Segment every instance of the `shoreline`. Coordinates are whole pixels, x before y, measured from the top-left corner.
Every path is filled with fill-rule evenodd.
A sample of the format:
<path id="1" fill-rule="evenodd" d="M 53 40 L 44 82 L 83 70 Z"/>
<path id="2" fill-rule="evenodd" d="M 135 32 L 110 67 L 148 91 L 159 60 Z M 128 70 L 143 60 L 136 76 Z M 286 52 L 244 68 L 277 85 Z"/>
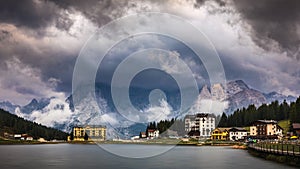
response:
<path id="1" fill-rule="evenodd" d="M 36 141 L 30 142 L 19 142 L 15 141 L 17 142 L 7 141 L 9 142 L 0 142 L 0 146 L 9 145 L 34 145 L 49 144 L 69 144 L 66 142 L 34 142 Z"/>
<path id="2" fill-rule="evenodd" d="M 107 144 L 115 144 L 134 145 L 164 145 L 169 146 L 167 145 L 174 146 L 199 146 L 226 147 L 230 147 L 234 149 L 240 149 L 244 150 L 248 148 L 246 147 L 248 146 L 242 145 L 239 143 L 235 144 L 231 143 L 208 143 L 188 142 L 181 142 L 179 141 L 178 143 L 174 142 L 133 142 L 113 141 L 104 141 L 100 142 L 86 141 L 74 141 L 54 142 L 49 142 L 28 141 L 10 140 L 6 140 L 4 141 L 0 141 L 0 146 L 3 145 L 32 145 L 51 144 L 69 144 L 88 145 Z"/>

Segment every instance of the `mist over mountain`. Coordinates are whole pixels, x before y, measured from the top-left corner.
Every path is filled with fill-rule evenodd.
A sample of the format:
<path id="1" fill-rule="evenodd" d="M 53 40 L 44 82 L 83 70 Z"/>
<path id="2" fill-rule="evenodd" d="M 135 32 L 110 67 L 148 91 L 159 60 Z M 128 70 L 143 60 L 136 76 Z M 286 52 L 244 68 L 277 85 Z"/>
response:
<path id="1" fill-rule="evenodd" d="M 132 121 L 117 111 L 112 99 L 110 85 L 97 85 L 95 90 L 97 102 L 92 99 L 91 94 L 87 94 L 87 96 L 80 101 L 79 105 L 74 106 L 72 95 L 63 100 L 53 97 L 52 98 L 34 99 L 25 106 L 15 105 L 8 101 L 0 102 L 0 108 L 24 118 L 54 128 L 69 132 L 74 125 L 81 124 L 102 124 L 107 126 L 108 130 L 108 138 L 128 138 L 131 136 L 136 135 L 146 127 L 146 123 L 140 123 Z M 176 90 L 170 91 L 165 91 L 166 98 L 158 101 L 157 105 L 150 105 L 149 98 L 149 94 L 154 89 L 146 89 L 135 87 L 129 89 L 129 96 L 133 106 L 149 121 L 170 119 L 173 118 L 181 118 L 188 114 L 193 114 L 199 112 L 208 112 L 218 114 L 225 112 L 230 115 L 235 109 L 246 107 L 251 104 L 258 106 L 264 103 L 269 103 L 276 100 L 282 103 L 284 99 L 288 102 L 293 101 L 297 98 L 290 96 L 286 96 L 276 92 L 266 93 L 250 88 L 243 80 L 229 81 L 226 85 L 218 84 L 212 84 L 210 87 L 206 85 L 202 87 L 197 98 L 190 109 L 183 112 L 179 112 L 181 101 L 180 92 Z"/>

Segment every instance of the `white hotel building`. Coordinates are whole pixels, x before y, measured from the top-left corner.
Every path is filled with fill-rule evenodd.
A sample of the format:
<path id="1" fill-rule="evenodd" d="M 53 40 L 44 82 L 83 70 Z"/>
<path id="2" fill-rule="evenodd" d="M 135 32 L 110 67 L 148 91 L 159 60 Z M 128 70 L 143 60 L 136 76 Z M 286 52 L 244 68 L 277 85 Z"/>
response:
<path id="1" fill-rule="evenodd" d="M 185 131 L 192 137 L 200 138 L 200 137 L 204 138 L 208 138 L 212 135 L 211 134 L 215 128 L 215 124 L 216 120 L 215 115 L 211 114 L 203 113 L 197 113 L 199 114 L 191 115 L 186 115 L 184 121 L 185 119 Z"/>

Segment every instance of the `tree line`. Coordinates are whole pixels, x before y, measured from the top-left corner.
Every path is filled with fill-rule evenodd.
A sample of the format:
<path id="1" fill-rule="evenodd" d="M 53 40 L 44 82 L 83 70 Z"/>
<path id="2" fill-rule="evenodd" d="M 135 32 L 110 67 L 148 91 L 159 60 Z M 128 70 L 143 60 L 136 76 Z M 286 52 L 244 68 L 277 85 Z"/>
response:
<path id="1" fill-rule="evenodd" d="M 242 127 L 248 126 L 253 122 L 257 120 L 274 120 L 278 121 L 285 120 L 289 120 L 293 123 L 300 123 L 300 96 L 296 101 L 289 104 L 284 100 L 280 105 L 278 101 L 275 101 L 269 104 L 263 104 L 257 108 L 256 107 L 255 105 L 250 105 L 246 108 L 238 109 L 232 114 L 227 116 L 224 112 L 222 115 L 218 126 L 221 127 L 239 126 Z"/>
<path id="2" fill-rule="evenodd" d="M 147 125 L 146 132 L 146 136 L 147 134 L 148 129 L 152 129 L 159 130 L 159 133 L 164 135 L 167 130 L 169 130 L 177 132 L 178 135 L 181 136 L 185 135 L 184 126 L 184 120 L 182 119 L 177 119 L 173 118 L 170 120 L 162 120 L 158 122 L 151 122 Z"/>
<path id="3" fill-rule="evenodd" d="M 13 134 L 27 134 L 33 137 L 34 139 L 43 138 L 47 140 L 55 140 L 53 139 L 62 140 L 66 140 L 68 135 L 68 134 L 62 131 L 44 126 L 35 122 L 32 122 L 12 114 L 4 110 L 0 109 L 0 132 L 2 135 L 5 131 L 6 132 Z"/>

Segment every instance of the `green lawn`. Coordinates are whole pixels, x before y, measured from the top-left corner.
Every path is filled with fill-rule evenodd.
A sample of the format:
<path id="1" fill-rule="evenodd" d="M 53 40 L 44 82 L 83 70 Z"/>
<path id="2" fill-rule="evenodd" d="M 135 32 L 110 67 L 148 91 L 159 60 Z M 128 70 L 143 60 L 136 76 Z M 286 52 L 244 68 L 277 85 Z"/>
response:
<path id="1" fill-rule="evenodd" d="M 246 126 L 248 127 L 243 127 L 248 131 L 246 132 L 250 132 L 250 126 Z"/>
<path id="2" fill-rule="evenodd" d="M 282 120 L 284 121 L 280 121 L 279 120 L 278 125 L 283 128 L 283 134 L 286 135 L 286 134 L 289 130 L 290 124 L 290 120 Z"/>

